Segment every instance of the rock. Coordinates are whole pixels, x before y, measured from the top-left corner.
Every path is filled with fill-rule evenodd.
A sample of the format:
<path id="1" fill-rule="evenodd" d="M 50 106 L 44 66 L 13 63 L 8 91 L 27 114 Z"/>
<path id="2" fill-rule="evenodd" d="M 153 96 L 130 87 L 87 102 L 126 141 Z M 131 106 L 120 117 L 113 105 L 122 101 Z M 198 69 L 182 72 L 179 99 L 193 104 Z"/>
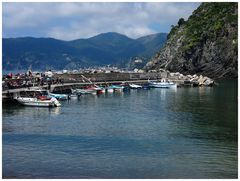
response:
<path id="1" fill-rule="evenodd" d="M 157 71 L 162 72 L 166 72 L 166 70 L 161 68 Z"/>
<path id="2" fill-rule="evenodd" d="M 195 87 L 199 86 L 199 85 L 198 81 L 193 81 L 192 83 L 193 87 Z"/>
<path id="3" fill-rule="evenodd" d="M 187 75 L 188 78 L 191 79 L 194 77 L 191 75 Z"/>
<path id="4" fill-rule="evenodd" d="M 177 72 L 176 71 L 175 76 L 179 76 L 180 74 L 181 73 Z"/>
<path id="5" fill-rule="evenodd" d="M 139 68 L 138 73 L 144 73 L 144 70 L 140 69 Z"/>
<path id="6" fill-rule="evenodd" d="M 211 79 L 209 78 L 205 80 L 203 84 L 205 86 L 213 86 L 214 85 L 214 81 Z"/>
<path id="7" fill-rule="evenodd" d="M 156 70 L 149 70 L 149 72 L 156 73 L 158 71 Z"/>
<path id="8" fill-rule="evenodd" d="M 135 67 L 134 72 L 138 72 L 138 69 L 136 68 Z"/>
<path id="9" fill-rule="evenodd" d="M 178 79 L 183 80 L 184 78 L 184 77 L 181 73 L 178 77 Z"/>
<path id="10" fill-rule="evenodd" d="M 199 77 L 195 74 L 191 77 L 195 78 Z"/>
<path id="11" fill-rule="evenodd" d="M 201 85 L 208 86 L 212 86 L 214 83 L 215 82 L 211 79 L 205 76 L 204 77 L 201 75 L 200 75 L 198 80 L 197 81 L 200 87 Z"/>
<path id="12" fill-rule="evenodd" d="M 204 78 L 201 74 L 198 80 L 198 82 L 200 86 L 203 85 L 203 84 L 206 79 L 207 78 Z"/>

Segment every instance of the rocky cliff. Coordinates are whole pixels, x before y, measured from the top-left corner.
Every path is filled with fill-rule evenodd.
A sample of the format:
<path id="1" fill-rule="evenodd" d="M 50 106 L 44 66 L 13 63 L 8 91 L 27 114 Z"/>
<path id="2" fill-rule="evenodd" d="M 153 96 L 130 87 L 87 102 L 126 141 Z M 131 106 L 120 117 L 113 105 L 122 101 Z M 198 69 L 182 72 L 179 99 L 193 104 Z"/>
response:
<path id="1" fill-rule="evenodd" d="M 182 17 L 178 22 L 179 25 L 173 26 L 168 36 L 168 39 L 165 45 L 155 56 L 151 61 L 146 64 L 145 70 L 158 70 L 159 68 L 163 68 L 173 72 L 179 72 L 185 74 L 202 74 L 214 78 L 232 78 L 237 77 L 238 46 L 238 4 L 233 2 L 210 3 L 202 3 L 192 14 L 186 22 Z"/>

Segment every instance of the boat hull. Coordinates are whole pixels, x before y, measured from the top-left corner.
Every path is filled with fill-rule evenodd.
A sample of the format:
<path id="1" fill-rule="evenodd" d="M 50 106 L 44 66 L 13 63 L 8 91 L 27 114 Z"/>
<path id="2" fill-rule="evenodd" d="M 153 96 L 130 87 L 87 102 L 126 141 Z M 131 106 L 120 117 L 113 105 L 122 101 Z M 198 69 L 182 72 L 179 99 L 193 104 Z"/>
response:
<path id="1" fill-rule="evenodd" d="M 29 106 L 44 107 L 53 107 L 62 105 L 55 99 L 47 100 L 39 100 L 36 98 L 23 98 L 19 97 L 21 98 L 16 98 L 17 101 L 21 104 L 25 106 Z"/>
<path id="2" fill-rule="evenodd" d="M 96 95 L 97 93 L 97 91 L 92 89 L 76 89 L 76 92 L 82 94 L 89 94 Z"/>
<path id="3" fill-rule="evenodd" d="M 142 87 L 142 86 L 134 84 L 129 84 L 130 89 L 141 89 Z"/>
<path id="4" fill-rule="evenodd" d="M 113 85 L 106 88 L 106 89 L 108 93 L 119 92 L 123 92 L 124 87 L 123 86 Z"/>
<path id="5" fill-rule="evenodd" d="M 168 83 L 164 82 L 152 82 L 154 83 L 149 83 L 149 86 L 153 88 L 177 88 L 177 84 L 171 83 L 173 82 Z"/>
<path id="6" fill-rule="evenodd" d="M 48 95 L 51 97 L 53 97 L 59 100 L 67 100 L 68 99 L 68 95 L 64 94 L 59 94 L 49 93 Z"/>

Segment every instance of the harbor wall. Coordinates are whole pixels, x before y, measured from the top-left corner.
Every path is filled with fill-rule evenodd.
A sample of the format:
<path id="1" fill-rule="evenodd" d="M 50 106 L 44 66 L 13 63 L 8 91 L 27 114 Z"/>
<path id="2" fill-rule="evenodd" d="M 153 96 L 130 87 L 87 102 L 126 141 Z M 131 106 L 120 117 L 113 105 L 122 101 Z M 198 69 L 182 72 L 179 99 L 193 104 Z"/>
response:
<path id="1" fill-rule="evenodd" d="M 163 78 L 167 78 L 168 76 L 166 72 L 150 73 L 152 72 L 146 73 L 118 73 L 112 72 L 114 73 L 90 73 L 72 74 L 56 74 L 53 76 L 61 79 L 65 82 L 63 83 L 74 82 L 84 82 L 84 80 L 81 75 L 89 79 L 93 82 L 97 82 L 120 81 L 142 80 L 154 79 L 154 80 Z"/>

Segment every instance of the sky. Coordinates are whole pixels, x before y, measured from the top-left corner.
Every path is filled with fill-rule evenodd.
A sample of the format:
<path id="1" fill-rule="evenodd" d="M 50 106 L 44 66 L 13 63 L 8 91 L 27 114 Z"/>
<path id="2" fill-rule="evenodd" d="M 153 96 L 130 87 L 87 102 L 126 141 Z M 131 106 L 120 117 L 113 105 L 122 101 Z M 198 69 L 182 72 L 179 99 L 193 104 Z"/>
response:
<path id="1" fill-rule="evenodd" d="M 136 2 L 132 3 L 126 2 L 99 2 L 95 3 L 85 2 L 75 2 L 71 3 L 57 2 L 41 2 L 37 3 L 29 2 L 3 2 L 3 13 L 2 17 L 3 35 L 4 38 L 15 37 L 24 37 L 28 36 L 35 37 L 50 37 L 63 40 L 72 40 L 82 38 L 88 38 L 102 33 L 111 32 L 117 32 L 126 35 L 131 38 L 138 38 L 147 35 L 162 32 L 167 33 L 171 30 L 171 25 L 176 25 L 180 17 L 184 17 L 185 21 L 200 4 L 196 2 L 153 2 L 149 3 L 145 2 Z"/>

